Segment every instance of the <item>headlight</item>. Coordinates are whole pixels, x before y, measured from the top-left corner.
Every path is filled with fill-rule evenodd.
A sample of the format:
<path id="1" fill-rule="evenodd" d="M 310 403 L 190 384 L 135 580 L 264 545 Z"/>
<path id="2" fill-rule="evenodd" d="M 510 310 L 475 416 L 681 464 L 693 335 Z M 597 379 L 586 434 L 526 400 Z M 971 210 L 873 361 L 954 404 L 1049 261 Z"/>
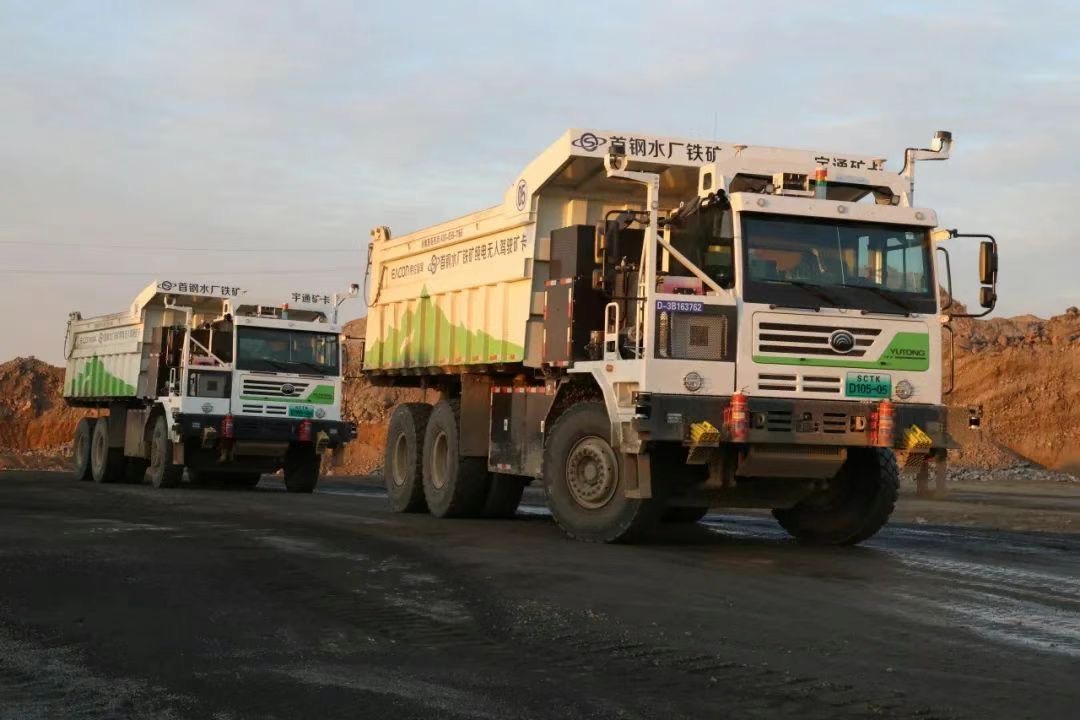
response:
<path id="1" fill-rule="evenodd" d="M 913 384 L 906 380 L 902 380 L 897 383 L 894 389 L 896 395 L 899 399 L 904 400 L 911 398 L 913 395 L 915 390 Z"/>

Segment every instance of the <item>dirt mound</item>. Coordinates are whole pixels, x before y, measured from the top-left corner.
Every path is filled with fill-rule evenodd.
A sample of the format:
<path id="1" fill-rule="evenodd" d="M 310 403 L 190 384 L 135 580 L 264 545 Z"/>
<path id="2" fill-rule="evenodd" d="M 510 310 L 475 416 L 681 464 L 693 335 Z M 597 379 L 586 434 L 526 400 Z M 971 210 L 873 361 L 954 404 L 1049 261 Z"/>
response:
<path id="1" fill-rule="evenodd" d="M 86 411 L 68 408 L 61 398 L 64 371 L 32 357 L 16 359 L 0 364 L 0 451 L 30 451 L 57 447 L 70 442 L 75 426 Z"/>
<path id="2" fill-rule="evenodd" d="M 955 329 L 956 391 L 948 398 L 951 405 L 982 405 L 985 419 L 982 431 L 961 438 L 964 448 L 955 458 L 957 462 L 975 467 L 998 467 L 1030 461 L 1054 469 L 1080 473 L 1080 386 L 1074 381 L 1080 371 L 1080 310 L 1072 306 L 1063 314 L 1046 319 L 1029 315 L 981 320 L 957 318 L 951 322 Z M 950 353 L 946 334 L 946 364 Z M 963 306 L 957 306 L 954 312 L 964 312 Z"/>

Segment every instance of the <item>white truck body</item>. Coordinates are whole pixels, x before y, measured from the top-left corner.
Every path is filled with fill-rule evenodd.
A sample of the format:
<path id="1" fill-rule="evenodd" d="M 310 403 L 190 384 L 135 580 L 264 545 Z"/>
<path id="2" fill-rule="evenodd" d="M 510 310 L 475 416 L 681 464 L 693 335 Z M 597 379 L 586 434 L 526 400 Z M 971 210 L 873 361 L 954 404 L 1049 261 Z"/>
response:
<path id="1" fill-rule="evenodd" d="M 317 449 L 340 447 L 352 437 L 352 425 L 342 422 L 341 327 L 336 322 L 337 296 L 308 293 L 262 300 L 239 287 L 161 280 L 147 286 L 124 312 L 89 318 L 73 312 L 67 326 L 64 398 L 70 405 L 108 409 L 113 425 L 112 447 L 122 447 L 126 458 L 145 458 L 149 452 L 149 426 L 158 413 L 164 417 L 176 464 L 221 470 L 272 469 L 298 441 L 295 436 L 301 421 Z"/>
<path id="2" fill-rule="evenodd" d="M 942 398 L 942 327 L 937 261 L 938 242 L 958 233 L 938 231 L 935 211 L 914 206 L 914 163 L 948 158 L 952 135 L 940 132 L 929 149 L 908 149 L 901 173 L 887 171 L 880 157 L 571 129 L 524 168 L 497 206 L 395 238 L 387 227 L 375 227 L 370 248 L 364 369 L 376 383 L 436 385 L 462 397 L 461 408 L 482 406 L 468 397 L 475 384 L 491 389 L 490 415 L 462 413 L 461 426 L 489 428 L 490 437 L 464 441 L 466 457 L 486 451 L 490 471 L 551 479 L 537 456 L 548 442 L 546 432 L 561 410 L 557 398 L 547 412 L 515 409 L 500 399 L 508 387 L 558 397 L 574 378 L 586 377 L 605 405 L 612 447 L 622 455 L 623 495 L 644 500 L 653 496 L 647 455 L 680 446 L 692 461 L 708 456 L 710 489 L 730 491 L 738 476 L 831 478 L 858 448 L 910 448 L 941 458 L 950 444 Z M 982 249 L 983 306 L 992 308 L 996 295 L 996 245 L 991 237 Z M 747 421 L 750 431 L 729 419 L 731 412 Z M 811 455 L 818 468 L 801 477 Z"/>

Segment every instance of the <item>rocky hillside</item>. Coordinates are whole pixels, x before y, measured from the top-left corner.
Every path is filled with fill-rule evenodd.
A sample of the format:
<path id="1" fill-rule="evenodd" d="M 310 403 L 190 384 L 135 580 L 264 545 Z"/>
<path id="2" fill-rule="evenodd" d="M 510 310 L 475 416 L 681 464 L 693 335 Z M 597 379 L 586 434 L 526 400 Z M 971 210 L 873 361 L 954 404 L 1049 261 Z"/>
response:
<path id="1" fill-rule="evenodd" d="M 52 449 L 70 442 L 76 424 L 85 411 L 67 408 L 61 399 L 63 370 L 36 359 L 30 358 L 19 358 L 0 364 L 0 467 L 24 465 L 27 459 L 17 457 L 26 453 L 30 459 L 43 455 L 39 452 L 26 452 Z"/>
<path id="2" fill-rule="evenodd" d="M 1047 320 L 1031 316 L 977 320 L 955 318 L 956 389 L 949 399 L 961 421 L 968 405 L 983 405 L 985 426 L 979 432 L 962 432 L 959 438 L 965 449 L 956 455 L 957 463 L 974 468 L 1006 467 L 1028 462 L 1080 474 L 1080 385 L 1074 381 L 1080 374 L 1080 311 L 1074 308 Z M 36 465 L 49 451 L 67 445 L 81 412 L 66 408 L 60 399 L 62 370 L 32 358 L 17 358 L 0 366 L 0 466 Z M 359 339 L 365 333 L 365 319 L 349 322 L 345 328 L 349 357 L 345 414 L 360 424 L 360 441 L 349 445 L 341 472 L 364 474 L 376 471 L 381 464 L 386 425 L 393 407 L 401 402 L 439 399 L 431 390 L 425 398 L 420 390 L 385 390 L 369 386 L 359 375 Z"/>
<path id="3" fill-rule="evenodd" d="M 983 433 L 995 444 L 1040 465 L 1080 474 L 1080 385 L 1075 381 L 1080 375 L 1080 310 L 1073 306 L 1063 314 L 1045 320 L 1030 315 L 985 320 L 955 319 L 956 389 L 949 401 L 957 405 L 983 405 L 986 421 Z M 963 455 L 974 464 L 990 461 L 998 464 L 1004 460 L 999 452 L 983 458 L 979 447 L 973 447 Z"/>

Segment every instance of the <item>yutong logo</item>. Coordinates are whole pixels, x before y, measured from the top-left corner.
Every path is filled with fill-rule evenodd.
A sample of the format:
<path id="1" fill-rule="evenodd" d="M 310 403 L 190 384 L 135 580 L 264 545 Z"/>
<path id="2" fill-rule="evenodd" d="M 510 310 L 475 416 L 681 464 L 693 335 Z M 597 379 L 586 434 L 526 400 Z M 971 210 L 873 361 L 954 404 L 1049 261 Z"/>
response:
<path id="1" fill-rule="evenodd" d="M 837 330 L 830 335 L 829 340 L 829 345 L 836 353 L 846 354 L 852 351 L 855 347 L 856 342 L 853 334 L 845 330 Z"/>
<path id="2" fill-rule="evenodd" d="M 893 358 L 916 359 L 925 359 L 928 354 L 926 350 L 919 348 L 890 348 L 888 352 L 888 356 Z"/>
<path id="3" fill-rule="evenodd" d="M 281 391 L 282 395 L 289 396 L 293 395 L 295 392 L 295 387 L 291 384 L 286 383 L 281 386 Z"/>

